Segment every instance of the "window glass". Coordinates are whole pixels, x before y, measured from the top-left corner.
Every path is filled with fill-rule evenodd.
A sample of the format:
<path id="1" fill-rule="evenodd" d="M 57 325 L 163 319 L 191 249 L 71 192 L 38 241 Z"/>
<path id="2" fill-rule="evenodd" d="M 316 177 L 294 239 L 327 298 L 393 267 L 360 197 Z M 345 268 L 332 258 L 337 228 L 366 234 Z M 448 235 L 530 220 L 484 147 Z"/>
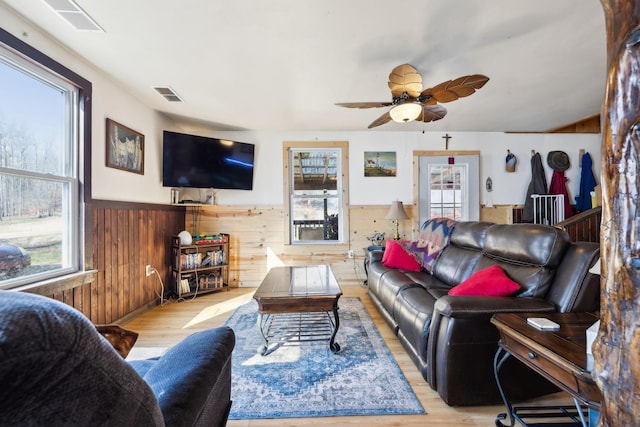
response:
<path id="1" fill-rule="evenodd" d="M 430 165 L 430 204 L 429 209 L 432 218 L 444 217 L 459 220 L 463 217 L 463 213 L 465 208 L 465 202 L 463 198 L 463 192 L 466 179 L 466 166 L 452 165 Z"/>
<path id="2" fill-rule="evenodd" d="M 288 224 L 290 237 L 289 241 L 293 244 L 333 243 L 344 242 L 344 208 L 345 204 L 343 182 L 344 176 L 343 159 L 345 148 L 339 146 L 321 147 L 290 147 L 287 154 L 290 173 L 288 177 L 288 204 L 290 223 Z"/>
<path id="3" fill-rule="evenodd" d="M 78 197 L 77 157 L 78 89 L 52 72 L 13 53 L 0 46 L 0 154 L 0 288 L 7 288 L 71 272 L 78 269 Z"/>

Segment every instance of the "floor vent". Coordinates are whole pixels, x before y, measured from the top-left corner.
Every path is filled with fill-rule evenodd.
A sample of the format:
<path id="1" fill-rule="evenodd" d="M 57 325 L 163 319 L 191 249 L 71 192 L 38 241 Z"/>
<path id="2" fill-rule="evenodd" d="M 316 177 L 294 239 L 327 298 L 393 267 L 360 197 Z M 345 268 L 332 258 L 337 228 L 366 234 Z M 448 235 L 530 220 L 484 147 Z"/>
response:
<path id="1" fill-rule="evenodd" d="M 172 88 L 171 88 L 167 86 L 165 87 L 154 87 L 154 89 L 168 101 L 171 102 L 183 102 L 183 100 L 174 92 Z"/>

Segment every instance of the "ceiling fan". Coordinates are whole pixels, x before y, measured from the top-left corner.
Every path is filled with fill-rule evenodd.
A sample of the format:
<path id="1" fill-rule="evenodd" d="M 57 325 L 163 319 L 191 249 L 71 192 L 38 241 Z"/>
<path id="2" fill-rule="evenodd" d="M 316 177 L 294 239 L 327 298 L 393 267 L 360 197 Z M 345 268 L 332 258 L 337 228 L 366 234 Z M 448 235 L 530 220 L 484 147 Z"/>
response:
<path id="1" fill-rule="evenodd" d="M 415 121 L 429 122 L 442 119 L 447 113 L 447 109 L 437 104 L 454 101 L 460 98 L 468 96 L 485 85 L 489 78 L 483 75 L 475 74 L 461 77 L 441 83 L 431 88 L 423 89 L 422 77 L 414 67 L 408 64 L 403 64 L 394 68 L 390 74 L 388 85 L 391 90 L 392 102 L 367 102 L 337 103 L 336 105 L 349 108 L 375 108 L 393 106 L 390 110 L 372 122 L 367 128 L 377 127 L 390 121 L 403 122 Z"/>

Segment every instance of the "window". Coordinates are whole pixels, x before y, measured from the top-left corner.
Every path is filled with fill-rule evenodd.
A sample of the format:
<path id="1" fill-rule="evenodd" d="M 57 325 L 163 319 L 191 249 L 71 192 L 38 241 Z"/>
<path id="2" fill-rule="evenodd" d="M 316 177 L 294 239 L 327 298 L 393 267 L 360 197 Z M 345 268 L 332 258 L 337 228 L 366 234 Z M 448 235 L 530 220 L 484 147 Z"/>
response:
<path id="1" fill-rule="evenodd" d="M 336 142 L 334 143 L 285 143 L 285 192 L 288 242 L 292 244 L 311 244 L 344 243 L 348 221 L 346 178 L 347 174 L 347 151 L 348 147 L 346 142 Z"/>
<path id="2" fill-rule="evenodd" d="M 419 223 L 422 224 L 429 219 L 443 217 L 460 221 L 479 220 L 479 153 L 472 151 L 452 151 L 443 156 L 441 152 L 426 152 L 414 152 L 414 156 L 418 156 L 414 164 L 419 166 L 418 177 Z"/>
<path id="3" fill-rule="evenodd" d="M 430 203 L 429 208 L 431 218 L 435 218 L 444 217 L 456 220 L 466 217 L 466 213 L 467 203 L 464 203 L 465 194 L 468 170 L 467 165 L 431 165 L 429 173 L 430 177 Z"/>
<path id="4" fill-rule="evenodd" d="M 89 110 L 87 95 L 91 84 L 2 30 L 0 34 L 0 106 L 0 288 L 9 288 L 76 272 L 81 268 L 81 240 L 82 232 L 80 162 L 80 142 L 84 142 L 83 130 L 89 119 L 84 116 L 83 110 Z"/>

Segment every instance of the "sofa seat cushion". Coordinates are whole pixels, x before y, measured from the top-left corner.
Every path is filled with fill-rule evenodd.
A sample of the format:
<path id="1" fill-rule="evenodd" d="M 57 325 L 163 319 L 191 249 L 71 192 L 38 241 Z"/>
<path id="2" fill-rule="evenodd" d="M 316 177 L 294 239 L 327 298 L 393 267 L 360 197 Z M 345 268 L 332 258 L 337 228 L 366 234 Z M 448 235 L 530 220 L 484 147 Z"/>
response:
<path id="1" fill-rule="evenodd" d="M 398 295 L 393 308 L 393 315 L 398 325 L 398 336 L 402 335 L 405 341 L 412 344 L 415 353 L 423 360 L 427 360 L 427 348 L 428 336 L 435 302 L 437 298 L 433 296 L 430 292 L 421 287 L 404 288 Z"/>
<path id="2" fill-rule="evenodd" d="M 388 311 L 392 312 L 392 308 L 396 301 L 397 295 L 403 288 L 419 286 L 404 273 L 403 271 L 391 269 L 382 275 L 379 281 L 379 285 L 377 289 L 376 295 L 384 307 L 387 307 Z"/>
<path id="3" fill-rule="evenodd" d="M 445 293 L 452 287 L 444 283 L 435 276 L 429 274 L 425 272 L 405 272 L 405 275 L 411 280 L 422 287 L 428 290 L 429 289 L 437 288 L 440 289 L 445 289 Z"/>
<path id="4" fill-rule="evenodd" d="M 519 284 L 508 277 L 499 265 L 495 265 L 486 268 L 475 273 L 466 280 L 448 291 L 448 295 L 461 296 L 507 296 L 512 294 L 521 288 Z"/>

